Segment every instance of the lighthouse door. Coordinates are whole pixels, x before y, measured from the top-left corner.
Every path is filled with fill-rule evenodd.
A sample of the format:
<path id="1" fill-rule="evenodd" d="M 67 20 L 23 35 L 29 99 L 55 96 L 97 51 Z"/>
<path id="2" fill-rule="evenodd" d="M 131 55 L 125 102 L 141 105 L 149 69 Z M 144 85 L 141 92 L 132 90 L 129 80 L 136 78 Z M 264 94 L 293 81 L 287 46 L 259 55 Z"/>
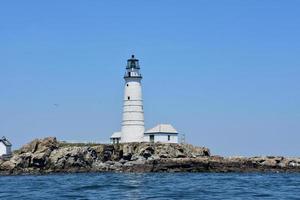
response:
<path id="1" fill-rule="evenodd" d="M 154 143 L 154 135 L 152 135 L 148 136 L 150 137 L 150 142 L 153 143 Z"/>

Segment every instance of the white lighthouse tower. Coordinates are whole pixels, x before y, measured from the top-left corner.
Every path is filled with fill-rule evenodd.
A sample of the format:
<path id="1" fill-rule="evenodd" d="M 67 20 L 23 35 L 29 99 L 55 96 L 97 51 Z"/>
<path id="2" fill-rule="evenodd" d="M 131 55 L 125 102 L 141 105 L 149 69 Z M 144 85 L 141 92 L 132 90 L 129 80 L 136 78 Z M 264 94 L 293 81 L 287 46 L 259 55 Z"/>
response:
<path id="1" fill-rule="evenodd" d="M 139 60 L 132 55 L 130 59 L 128 59 L 127 63 L 125 77 L 124 75 L 125 83 L 124 97 L 123 112 L 122 126 L 121 135 L 121 143 L 134 142 L 142 142 L 143 140 L 145 128 L 144 125 L 144 116 L 143 105 L 142 92 L 142 88 L 141 84 L 142 76 L 140 72 Z"/>
<path id="2" fill-rule="evenodd" d="M 125 83 L 123 111 L 122 128 L 120 132 L 114 132 L 110 138 L 112 144 L 136 142 L 149 142 L 153 143 L 157 142 L 168 143 L 178 143 L 178 133 L 174 127 L 170 124 L 160 124 L 149 130 L 145 132 L 144 121 L 143 101 L 142 96 L 142 88 L 141 84 L 142 76 L 140 72 L 139 60 L 132 55 L 130 59 L 127 60 L 126 72 L 124 77 Z"/>

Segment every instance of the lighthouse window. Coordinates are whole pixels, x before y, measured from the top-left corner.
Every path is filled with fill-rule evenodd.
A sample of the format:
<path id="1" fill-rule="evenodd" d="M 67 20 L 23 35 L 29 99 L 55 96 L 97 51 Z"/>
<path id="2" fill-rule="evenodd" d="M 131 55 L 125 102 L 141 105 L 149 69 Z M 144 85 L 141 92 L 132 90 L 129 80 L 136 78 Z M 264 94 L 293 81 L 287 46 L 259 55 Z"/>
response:
<path id="1" fill-rule="evenodd" d="M 128 100 L 130 100 L 130 96 L 128 96 Z"/>
<path id="2" fill-rule="evenodd" d="M 130 84 L 127 84 L 127 88 L 129 85 Z"/>

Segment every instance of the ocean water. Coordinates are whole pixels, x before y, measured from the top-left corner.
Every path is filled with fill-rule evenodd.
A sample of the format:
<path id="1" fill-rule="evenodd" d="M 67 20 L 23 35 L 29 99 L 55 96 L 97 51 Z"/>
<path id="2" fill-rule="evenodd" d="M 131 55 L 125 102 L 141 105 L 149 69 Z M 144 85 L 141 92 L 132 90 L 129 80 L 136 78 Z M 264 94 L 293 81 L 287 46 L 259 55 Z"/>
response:
<path id="1" fill-rule="evenodd" d="M 4 176 L 0 177 L 0 199 L 24 199 L 28 200 L 37 199 L 119 199 L 220 199 L 300 199 L 300 174 L 295 173 L 285 174 L 268 173 L 264 174 L 260 173 L 250 173 L 248 174 L 238 173 L 143 173 L 139 174 L 131 173 L 84 173 L 80 174 L 61 174 L 37 176 Z"/>

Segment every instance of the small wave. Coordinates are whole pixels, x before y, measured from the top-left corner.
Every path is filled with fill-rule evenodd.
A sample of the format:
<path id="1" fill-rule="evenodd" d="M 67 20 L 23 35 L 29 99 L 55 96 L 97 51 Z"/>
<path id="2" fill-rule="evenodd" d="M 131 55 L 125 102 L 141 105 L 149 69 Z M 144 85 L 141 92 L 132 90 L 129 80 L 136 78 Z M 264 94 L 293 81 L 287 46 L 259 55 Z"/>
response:
<path id="1" fill-rule="evenodd" d="M 87 185 L 74 188 L 73 190 L 77 191 L 88 190 L 96 190 L 106 188 L 110 187 L 108 186 L 110 185 L 106 185 L 100 184 L 102 185 Z"/>

